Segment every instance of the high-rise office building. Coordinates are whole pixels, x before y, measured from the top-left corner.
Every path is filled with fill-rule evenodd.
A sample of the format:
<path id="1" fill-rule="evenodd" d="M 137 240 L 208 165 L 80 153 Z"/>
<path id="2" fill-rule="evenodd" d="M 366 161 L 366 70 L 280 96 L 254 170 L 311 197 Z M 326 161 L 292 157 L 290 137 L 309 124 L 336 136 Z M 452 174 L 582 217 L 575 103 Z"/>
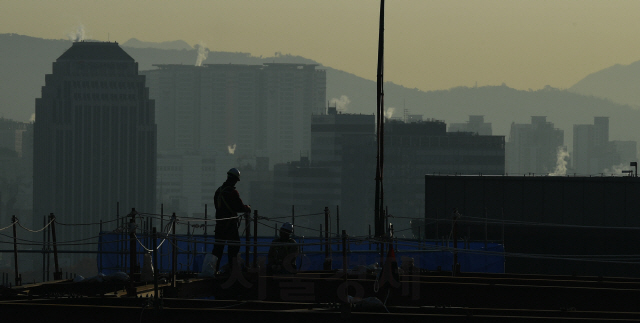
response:
<path id="1" fill-rule="evenodd" d="M 46 75 L 41 98 L 36 99 L 36 119 L 34 127 L 34 224 L 41 226 L 43 217 L 53 212 L 61 223 L 88 223 L 114 219 L 117 212 L 125 216 L 134 206 L 138 212 L 155 213 L 156 183 L 156 132 L 154 105 L 145 86 L 145 76 L 138 74 L 138 64 L 117 43 L 93 42 L 76 42 L 53 63 L 52 73 Z M 88 226 L 58 228 L 58 242 L 96 236 L 99 228 Z M 120 209 L 115 209 L 119 201 Z"/>

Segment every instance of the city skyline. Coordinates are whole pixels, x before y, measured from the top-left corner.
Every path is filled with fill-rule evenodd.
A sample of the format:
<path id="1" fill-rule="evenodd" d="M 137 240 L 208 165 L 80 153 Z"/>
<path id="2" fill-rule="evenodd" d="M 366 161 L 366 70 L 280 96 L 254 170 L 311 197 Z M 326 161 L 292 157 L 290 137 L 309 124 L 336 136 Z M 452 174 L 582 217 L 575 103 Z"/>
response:
<path id="1" fill-rule="evenodd" d="M 352 300 L 364 295 L 396 295 L 387 306 L 430 306 L 443 300 L 417 297 L 427 282 L 421 278 L 409 287 L 407 277 L 445 276 L 469 273 L 559 275 L 590 277 L 636 277 L 634 248 L 639 220 L 633 197 L 640 191 L 637 170 L 640 112 L 640 46 L 633 42 L 640 25 L 633 16 L 640 4 L 617 1 L 554 2 L 490 0 L 475 2 L 467 0 L 387 2 L 384 34 L 378 27 L 385 15 L 378 1 L 255 1 L 186 0 L 178 3 L 112 1 L 108 3 L 69 1 L 39 3 L 8 0 L 0 8 L 8 16 L 0 31 L 0 196 L 3 230 L 13 228 L 13 270 L 5 265 L 2 273 L 14 271 L 16 287 L 33 280 L 28 297 L 104 297 L 104 288 L 87 285 L 81 288 L 38 286 L 33 276 L 50 281 L 50 252 L 53 245 L 55 285 L 61 285 L 63 267 L 74 275 L 68 282 L 104 282 L 117 287 L 112 298 L 152 295 L 143 285 L 154 281 L 154 301 L 143 308 L 157 316 L 159 297 L 203 297 L 196 284 L 209 288 L 215 299 L 237 298 L 276 301 L 335 304 L 334 286 L 340 301 L 365 314 Z M 274 285 L 283 265 L 289 275 L 321 268 L 325 274 L 342 266 L 343 282 L 312 278 L 313 298 L 283 296 L 291 286 Z M 499 311 L 519 310 L 509 302 L 516 289 L 495 293 Z M 267 257 L 263 243 L 279 233 L 280 238 L 295 236 L 301 243 L 282 254 L 281 243 L 296 240 L 272 240 Z M 576 305 L 552 301 L 534 306 L 537 311 Z M 30 116 L 27 123 L 4 118 L 6 113 Z M 531 285 L 520 275 L 519 291 L 531 294 Z M 357 272 L 356 297 L 345 284 Z M 24 288 L 7 295 L 14 301 L 26 295 Z M 373 97 L 374 82 L 378 86 L 376 102 Z M 308 283 L 293 282 L 296 289 Z"/>
<path id="2" fill-rule="evenodd" d="M 629 64 L 640 59 L 640 44 L 632 40 L 640 36 L 639 23 L 632 14 L 640 8 L 640 3 L 620 1 L 543 2 L 535 1 L 521 1 L 515 2 L 494 0 L 481 2 L 463 1 L 407 1 L 386 4 L 385 38 L 385 80 L 425 91 L 445 89 L 460 86 L 506 85 L 520 90 L 539 89 L 548 85 L 558 88 L 568 88 L 590 74 L 616 64 Z M 256 56 L 272 56 L 277 52 L 307 57 L 327 66 L 346 71 L 371 80 L 375 79 L 375 73 L 379 3 L 372 1 L 339 1 L 301 2 L 286 0 L 264 2 L 252 1 L 237 1 L 231 2 L 194 0 L 153 6 L 145 2 L 125 3 L 119 0 L 107 3 L 89 3 L 69 0 L 43 3 L 7 1 L 0 4 L 0 12 L 6 13 L 0 33 L 14 33 L 51 39 L 66 38 L 82 25 L 86 39 L 124 42 L 132 38 L 153 42 L 184 40 L 192 46 L 201 42 L 212 51 L 246 52 Z"/>

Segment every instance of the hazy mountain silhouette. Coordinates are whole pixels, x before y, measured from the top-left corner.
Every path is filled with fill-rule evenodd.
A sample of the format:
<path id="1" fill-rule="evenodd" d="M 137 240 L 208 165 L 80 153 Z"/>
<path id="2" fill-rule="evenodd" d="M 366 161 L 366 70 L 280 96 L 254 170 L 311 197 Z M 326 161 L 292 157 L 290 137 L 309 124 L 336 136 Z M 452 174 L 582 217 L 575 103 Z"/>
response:
<path id="1" fill-rule="evenodd" d="M 52 63 L 71 46 L 71 41 L 62 39 L 56 40 L 44 39 L 15 34 L 0 34 L 0 116 L 19 121 L 28 121 L 35 110 L 35 98 L 41 97 L 41 88 L 44 84 L 46 74 L 51 73 Z M 135 48 L 121 45 L 138 63 L 140 70 L 154 69 L 153 64 L 177 64 L 194 65 L 197 57 L 196 49 L 186 50 L 166 50 L 154 48 Z M 254 57 L 247 53 L 217 52 L 211 52 L 204 63 L 262 64 L 264 62 L 279 62 L 314 63 L 314 61 L 297 56 L 285 55 L 279 55 L 270 58 Z"/>
<path id="2" fill-rule="evenodd" d="M 41 96 L 41 88 L 44 84 L 46 74 L 51 73 L 52 63 L 71 46 L 71 41 L 62 39 L 56 40 L 44 39 L 15 34 L 0 34 L 0 116 L 19 121 L 28 121 L 35 110 L 35 98 Z M 177 64 L 194 65 L 197 58 L 197 53 L 196 49 L 167 50 L 154 48 L 142 48 L 128 47 L 122 44 L 123 49 L 139 63 L 139 70 L 145 70 L 154 69 L 153 64 Z M 248 53 L 232 52 L 210 52 L 207 59 L 202 63 L 207 64 L 217 63 L 222 64 L 261 64 L 266 62 L 318 64 L 317 62 L 299 56 L 276 54 L 275 56 L 266 58 L 253 56 Z"/>
<path id="3" fill-rule="evenodd" d="M 122 44 L 122 46 L 130 47 L 135 48 L 152 48 L 170 50 L 191 50 L 194 48 L 182 40 L 168 41 L 162 42 L 156 43 L 158 42 L 147 42 L 141 41 L 135 38 L 132 38 Z"/>
<path id="4" fill-rule="evenodd" d="M 565 131 L 565 143 L 571 148 L 573 124 L 593 124 L 593 116 L 610 116 L 611 139 L 640 141 L 640 137 L 634 129 L 640 122 L 640 112 L 629 106 L 614 103 L 609 100 L 582 95 L 548 87 L 538 91 L 522 91 L 503 86 L 489 86 L 474 88 L 458 87 L 447 90 L 426 92 L 387 82 L 385 86 L 385 106 L 395 108 L 394 116 L 402 116 L 406 107 L 410 114 L 421 114 L 426 118 L 443 119 L 446 123 L 465 122 L 469 115 L 485 115 L 485 121 L 493 123 L 493 133 L 497 135 L 508 135 L 511 123 L 529 123 L 532 115 L 543 116 Z M 49 40 L 13 34 L 0 34 L 0 116 L 20 121 L 27 121 L 34 111 L 35 98 L 40 97 L 40 90 L 44 83 L 44 75 L 51 72 L 52 64 L 72 43 L 67 40 Z M 365 79 L 350 73 L 324 66 L 313 60 L 298 56 L 277 53 L 272 57 L 256 57 L 246 52 L 210 52 L 203 64 L 260 64 L 270 62 L 316 64 L 327 71 L 327 101 L 347 96 L 349 103 L 341 109 L 349 113 L 373 114 L 376 106 L 376 86 L 374 81 Z M 123 45 L 124 50 L 139 63 L 140 70 L 154 69 L 153 64 L 177 64 L 194 65 L 197 57 L 196 49 L 186 50 L 128 47 Z M 635 63 L 626 67 L 640 69 L 640 63 Z M 613 67 L 609 69 L 624 69 L 625 67 Z M 633 84 L 631 73 L 628 82 Z M 619 87 L 627 84 L 621 80 Z M 376 68 L 372 65 L 372 76 Z"/>
<path id="5" fill-rule="evenodd" d="M 640 141 L 640 137 L 635 130 L 636 125 L 640 122 L 640 112 L 627 105 L 621 105 L 605 99 L 585 96 L 549 87 L 536 91 L 523 91 L 510 88 L 506 86 L 488 86 L 475 88 L 459 87 L 448 90 L 440 91 L 426 92 L 422 99 L 421 107 L 411 110 L 429 117 L 444 120 L 448 123 L 465 121 L 469 114 L 485 115 L 485 122 L 491 122 L 493 126 L 493 134 L 508 135 L 511 123 L 530 123 L 531 116 L 547 116 L 547 121 L 554 123 L 556 127 L 564 130 L 565 138 L 565 144 L 572 151 L 573 124 L 593 124 L 593 116 L 610 116 L 610 140 L 633 140 Z"/>
<path id="6" fill-rule="evenodd" d="M 617 64 L 591 74 L 587 76 L 568 89 L 569 91 L 585 95 L 590 95 L 598 97 L 610 99 L 611 101 L 636 107 L 640 107 L 640 61 L 626 65 Z"/>
<path id="7" fill-rule="evenodd" d="M 469 115 L 485 115 L 485 122 L 492 122 L 493 135 L 504 135 L 508 139 L 511 123 L 531 123 L 531 116 L 547 116 L 547 121 L 554 123 L 556 127 L 564 130 L 566 147 L 572 152 L 573 124 L 593 124 L 593 116 L 610 116 L 610 140 L 634 140 L 640 142 L 640 136 L 634 129 L 640 122 L 640 111 L 626 105 L 618 104 L 606 99 L 582 95 L 549 87 L 536 91 L 522 91 L 504 86 L 487 86 L 474 88 L 458 87 L 447 90 L 423 92 L 416 89 L 409 89 L 387 81 L 384 88 L 385 92 L 384 102 L 386 107 L 395 107 L 393 115 L 402 117 L 405 107 L 409 114 L 421 114 L 425 118 L 443 120 L 448 124 L 466 122 Z M 376 103 L 374 81 L 364 80 L 352 74 L 327 68 L 327 95 L 328 99 L 344 94 L 349 95 L 350 103 L 346 112 L 357 113 L 373 113 Z"/>

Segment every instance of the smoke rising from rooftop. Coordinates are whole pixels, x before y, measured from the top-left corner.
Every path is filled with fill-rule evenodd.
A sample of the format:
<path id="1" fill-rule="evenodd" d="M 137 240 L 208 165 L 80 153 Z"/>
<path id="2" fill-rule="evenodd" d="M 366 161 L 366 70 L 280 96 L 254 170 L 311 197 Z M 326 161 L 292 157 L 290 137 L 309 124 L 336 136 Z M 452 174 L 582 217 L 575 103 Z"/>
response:
<path id="1" fill-rule="evenodd" d="M 385 108 L 384 115 L 385 118 L 390 119 L 391 119 L 395 111 L 395 107 L 387 107 L 389 108 Z"/>
<path id="2" fill-rule="evenodd" d="M 77 30 L 67 33 L 67 36 L 69 40 L 74 42 L 81 41 L 85 40 L 86 34 L 86 30 L 83 24 L 79 24 L 76 29 Z"/>
<path id="3" fill-rule="evenodd" d="M 603 174 L 606 175 L 620 175 L 624 174 L 621 172 L 624 170 L 631 170 L 631 168 L 628 164 L 620 163 L 622 164 L 614 165 L 610 168 L 612 169 L 607 168 L 603 170 Z"/>
<path id="4" fill-rule="evenodd" d="M 569 158 L 569 153 L 564 149 L 565 148 L 561 146 L 557 148 L 557 160 L 556 167 L 553 173 L 549 174 L 551 176 L 562 176 L 566 175 L 567 167 L 566 169 L 567 162 L 566 158 Z"/>
<path id="5" fill-rule="evenodd" d="M 330 101 L 330 105 L 334 105 L 335 106 L 337 110 L 344 112 L 348 111 L 348 106 L 351 102 L 347 95 L 341 95 L 340 98 L 332 98 Z"/>
<path id="6" fill-rule="evenodd" d="M 200 41 L 200 43 L 194 47 L 197 47 L 197 59 L 195 65 L 196 66 L 202 66 L 202 62 L 207 59 L 209 51 L 206 47 L 206 45 L 204 42 Z"/>

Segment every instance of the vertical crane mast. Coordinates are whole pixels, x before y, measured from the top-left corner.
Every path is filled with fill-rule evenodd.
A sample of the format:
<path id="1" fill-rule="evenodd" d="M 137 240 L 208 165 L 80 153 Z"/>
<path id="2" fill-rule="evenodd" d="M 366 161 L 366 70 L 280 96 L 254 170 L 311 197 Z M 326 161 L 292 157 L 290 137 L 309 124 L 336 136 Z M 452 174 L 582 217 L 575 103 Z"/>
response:
<path id="1" fill-rule="evenodd" d="M 383 74 L 384 34 L 384 0 L 381 0 L 380 11 L 379 38 L 377 72 L 377 145 L 376 183 L 375 196 L 375 206 L 374 210 L 375 214 L 374 222 L 375 226 L 375 237 L 383 237 L 385 232 L 384 225 L 385 220 L 383 214 L 384 201 L 383 186 L 384 145 L 384 102 L 383 79 Z"/>

